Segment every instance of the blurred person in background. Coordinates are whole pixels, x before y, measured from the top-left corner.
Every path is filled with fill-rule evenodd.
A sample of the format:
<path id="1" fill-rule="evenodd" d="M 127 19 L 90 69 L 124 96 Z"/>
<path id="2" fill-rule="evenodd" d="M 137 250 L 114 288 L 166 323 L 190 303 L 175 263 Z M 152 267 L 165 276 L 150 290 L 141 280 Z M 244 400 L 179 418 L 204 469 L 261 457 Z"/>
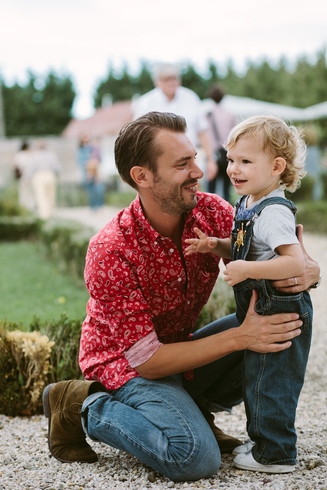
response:
<path id="1" fill-rule="evenodd" d="M 22 141 L 20 149 L 13 159 L 14 174 L 18 182 L 18 197 L 19 205 L 24 208 L 32 212 L 35 210 L 35 203 L 31 181 L 29 174 L 29 168 L 31 164 L 33 156 L 33 153 L 30 148 L 30 144 L 26 141 Z"/>
<path id="2" fill-rule="evenodd" d="M 208 192 L 218 194 L 225 200 L 230 202 L 230 190 L 231 182 L 226 172 L 228 163 L 227 160 L 227 153 L 223 145 L 232 128 L 236 125 L 236 120 L 235 116 L 222 107 L 221 102 L 225 94 L 222 88 L 218 86 L 212 86 L 209 90 L 208 95 L 215 103 L 213 110 L 207 114 L 209 125 L 208 133 L 218 167 L 218 171 L 215 177 L 208 184 Z"/>
<path id="3" fill-rule="evenodd" d="M 82 184 L 86 186 L 87 178 L 87 166 L 89 161 L 93 159 L 97 159 L 99 163 L 101 160 L 101 156 L 99 146 L 92 143 L 91 142 L 87 134 L 83 134 L 80 139 L 76 157 L 78 166 L 81 172 L 82 178 Z"/>
<path id="4" fill-rule="evenodd" d="M 153 72 L 153 80 L 155 88 L 137 99 L 133 104 L 134 120 L 143 115 L 152 111 L 173 113 L 185 117 L 187 124 L 187 132 L 194 145 L 203 149 L 206 159 L 206 164 L 202 164 L 200 156 L 197 163 L 204 172 L 207 182 L 211 182 L 215 177 L 217 173 L 217 166 L 208 135 L 208 123 L 202 109 L 201 101 L 195 92 L 185 87 L 181 87 L 181 78 L 180 71 L 177 65 L 170 63 L 158 63 Z"/>
<path id="5" fill-rule="evenodd" d="M 33 156 L 31 164 L 27 173 L 30 175 L 36 204 L 36 212 L 39 218 L 46 220 L 51 216 L 55 208 L 56 200 L 56 194 L 57 180 L 61 170 L 61 166 L 57 157 L 53 151 L 47 149 L 44 140 L 39 140 L 36 149 L 33 153 Z"/>
<path id="6" fill-rule="evenodd" d="M 90 207 L 92 211 L 95 211 L 102 207 L 104 203 L 105 184 L 101 181 L 99 171 L 99 162 L 97 158 L 92 158 L 87 162 L 86 171 L 86 184 L 85 184 L 88 194 L 88 202 Z"/>

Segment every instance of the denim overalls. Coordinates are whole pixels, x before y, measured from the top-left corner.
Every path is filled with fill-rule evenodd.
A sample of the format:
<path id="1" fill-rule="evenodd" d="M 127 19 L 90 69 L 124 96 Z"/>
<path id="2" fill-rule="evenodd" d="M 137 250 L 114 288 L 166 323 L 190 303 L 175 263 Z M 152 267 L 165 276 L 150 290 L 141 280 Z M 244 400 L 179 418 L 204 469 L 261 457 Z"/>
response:
<path id="1" fill-rule="evenodd" d="M 272 315 L 276 313 L 298 312 L 303 323 L 301 335 L 293 339 L 291 347 L 281 352 L 275 353 L 261 354 L 250 351 L 245 352 L 243 371 L 243 395 L 247 417 L 247 428 L 249 436 L 256 444 L 252 450 L 255 459 L 262 464 L 284 464 L 289 465 L 296 464 L 296 434 L 294 426 L 296 411 L 298 400 L 304 381 L 305 372 L 311 341 L 312 315 L 312 304 L 308 291 L 292 294 L 279 293 L 273 288 L 268 280 L 259 280 L 247 279 L 233 287 L 236 301 L 238 322 L 242 323 L 246 315 L 252 294 L 253 288 L 258 291 L 259 298 L 255 307 L 257 313 L 261 315 Z M 286 205 L 295 214 L 297 209 L 292 202 L 280 197 L 271 197 L 260 202 L 252 211 L 252 217 L 241 220 L 236 219 L 241 203 L 247 196 L 243 196 L 235 203 L 235 222 L 232 234 L 232 260 L 245 260 L 249 251 L 255 221 L 266 206 L 274 204 Z"/>

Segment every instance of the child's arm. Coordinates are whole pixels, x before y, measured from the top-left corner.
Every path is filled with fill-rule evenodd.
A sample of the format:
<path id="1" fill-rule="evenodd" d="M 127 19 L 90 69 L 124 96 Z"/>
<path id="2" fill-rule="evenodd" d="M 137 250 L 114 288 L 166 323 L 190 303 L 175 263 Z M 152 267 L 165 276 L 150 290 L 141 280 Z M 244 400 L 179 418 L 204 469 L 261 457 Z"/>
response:
<path id="1" fill-rule="evenodd" d="M 232 286 L 248 278 L 260 280 L 260 279 L 277 280 L 285 279 L 303 274 L 304 268 L 304 259 L 301 247 L 297 244 L 293 244 L 289 245 L 283 245 L 277 248 L 276 250 L 280 257 L 271 260 L 263 261 L 254 261 L 238 260 L 227 264 L 226 268 L 223 272 L 224 276 L 224 280 Z"/>
<path id="2" fill-rule="evenodd" d="M 195 227 L 194 230 L 198 234 L 199 239 L 186 239 L 185 242 L 191 245 L 185 249 L 185 255 L 189 255 L 196 252 L 205 253 L 212 253 L 222 258 L 231 259 L 231 238 L 221 239 L 214 237 L 208 237 L 201 231 Z"/>

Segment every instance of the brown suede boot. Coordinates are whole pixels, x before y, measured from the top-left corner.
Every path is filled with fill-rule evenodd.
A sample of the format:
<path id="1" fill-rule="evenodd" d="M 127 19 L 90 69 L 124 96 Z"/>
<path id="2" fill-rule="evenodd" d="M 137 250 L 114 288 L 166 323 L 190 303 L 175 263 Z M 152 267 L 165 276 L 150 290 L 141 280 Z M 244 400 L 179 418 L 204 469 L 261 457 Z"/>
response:
<path id="1" fill-rule="evenodd" d="M 220 449 L 221 453 L 231 453 L 237 447 L 243 444 L 239 439 L 233 437 L 226 434 L 220 429 L 215 425 L 214 420 L 215 419 L 214 415 L 205 408 L 199 405 L 198 405 L 201 411 L 208 423 L 216 439 Z"/>
<path id="2" fill-rule="evenodd" d="M 81 420 L 80 413 L 84 400 L 92 393 L 99 391 L 106 391 L 105 387 L 99 382 L 95 381 L 83 381 L 75 380 L 73 381 L 64 381 L 48 385 L 44 390 L 43 395 L 43 404 L 45 416 L 49 419 L 48 430 L 48 442 L 50 453 L 58 460 L 65 463 L 78 462 L 83 462 L 92 463 L 97 461 L 97 455 L 86 441 L 86 436 L 83 430 Z"/>

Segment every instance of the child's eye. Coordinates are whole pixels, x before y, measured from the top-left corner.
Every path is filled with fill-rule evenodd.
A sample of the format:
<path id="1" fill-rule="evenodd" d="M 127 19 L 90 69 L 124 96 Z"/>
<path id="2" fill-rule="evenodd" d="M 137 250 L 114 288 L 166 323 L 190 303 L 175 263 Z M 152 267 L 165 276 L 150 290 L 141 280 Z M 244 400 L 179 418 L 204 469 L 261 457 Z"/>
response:
<path id="1" fill-rule="evenodd" d="M 242 163 L 246 164 L 251 162 L 250 161 L 245 159 L 241 161 L 243 162 Z"/>

